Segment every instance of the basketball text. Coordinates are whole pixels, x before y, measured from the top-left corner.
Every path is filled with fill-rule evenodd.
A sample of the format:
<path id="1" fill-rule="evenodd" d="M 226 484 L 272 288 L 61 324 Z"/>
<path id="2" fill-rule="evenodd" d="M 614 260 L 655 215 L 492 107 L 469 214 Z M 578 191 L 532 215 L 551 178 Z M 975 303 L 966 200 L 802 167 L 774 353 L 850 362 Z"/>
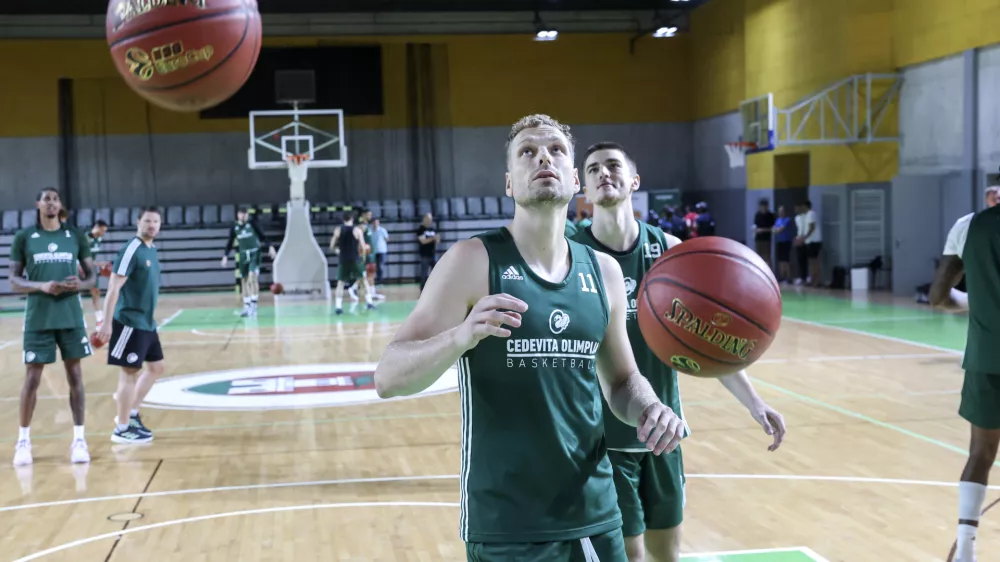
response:
<path id="1" fill-rule="evenodd" d="M 205 9 L 206 0 L 122 0 L 114 7 L 114 12 L 115 22 L 113 26 L 113 31 L 117 32 L 125 25 L 137 17 L 162 7 L 177 6 L 190 6 L 199 9 Z"/>
<path id="2" fill-rule="evenodd" d="M 674 324 L 693 334 L 726 352 L 745 360 L 755 347 L 757 341 L 739 337 L 726 333 L 721 330 L 710 321 L 698 317 L 678 298 L 674 298 L 669 311 L 665 314 L 665 318 Z"/>
<path id="3" fill-rule="evenodd" d="M 182 41 L 177 41 L 169 44 L 158 46 L 152 49 L 151 56 L 141 49 L 133 47 L 126 52 L 126 61 L 132 74 L 144 81 L 151 79 L 156 72 L 162 75 L 168 74 L 198 62 L 209 61 L 214 53 L 214 48 L 211 44 L 196 50 L 185 51 Z"/>

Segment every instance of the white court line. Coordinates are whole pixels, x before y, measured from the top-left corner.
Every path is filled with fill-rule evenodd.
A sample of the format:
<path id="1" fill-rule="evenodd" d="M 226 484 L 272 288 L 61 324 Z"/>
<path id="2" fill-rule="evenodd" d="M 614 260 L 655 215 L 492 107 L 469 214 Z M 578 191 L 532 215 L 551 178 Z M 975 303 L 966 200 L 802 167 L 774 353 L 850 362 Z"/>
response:
<path id="1" fill-rule="evenodd" d="M 874 318 L 846 319 L 841 319 L 819 320 L 814 322 L 824 324 L 860 324 L 885 322 L 906 321 L 931 320 L 935 318 L 934 316 L 912 316 L 896 317 Z"/>
<path id="2" fill-rule="evenodd" d="M 161 328 L 169 324 L 174 320 L 184 311 L 183 307 L 182 309 L 178 309 L 175 313 L 165 319 L 159 324 L 158 328 Z"/>
<path id="3" fill-rule="evenodd" d="M 38 395 L 36 399 L 43 400 L 65 400 L 69 398 L 69 395 Z M 85 397 L 110 396 L 115 393 L 107 392 L 86 392 Z M 0 397 L 0 402 L 9 402 L 20 401 L 20 396 L 15 396 L 11 397 Z"/>
<path id="4" fill-rule="evenodd" d="M 918 359 L 943 358 L 952 358 L 955 354 L 947 353 L 925 353 L 921 354 L 894 354 L 872 355 L 842 356 L 814 356 L 794 358 L 778 358 L 760 359 L 753 364 L 771 364 L 786 363 L 798 361 L 805 362 L 831 362 L 854 361 L 893 360 Z"/>
<path id="5" fill-rule="evenodd" d="M 19 342 L 13 340 L 9 341 L 8 341 L 1 343 L 0 344 L 0 350 L 2 350 L 15 344 Z"/>
<path id="6" fill-rule="evenodd" d="M 457 480 L 460 475 L 430 475 L 424 476 L 375 477 L 369 478 L 290 482 L 194 489 L 187 489 L 74 499 L 0 507 L 0 513 L 47 507 L 51 507 L 108 501 L 224 492 L 352 484 L 400 482 L 412 482 L 436 480 Z M 806 481 L 836 482 L 866 484 L 907 485 L 933 487 L 958 488 L 958 482 L 946 482 L 865 477 L 790 475 L 718 474 L 686 474 L 685 478 L 696 479 Z M 1000 485 L 990 485 L 989 489 L 1000 490 Z"/>
<path id="7" fill-rule="evenodd" d="M 222 513 L 173 520 L 111 532 L 74 541 L 41 551 L 19 559 L 13 562 L 25 562 L 38 559 L 45 556 L 101 540 L 117 538 L 126 535 L 166 527 L 217 519 L 250 515 L 338 508 L 381 507 L 459 507 L 459 503 L 433 502 L 359 502 L 355 503 L 340 503 L 307 505 L 265 508 Z"/>
<path id="8" fill-rule="evenodd" d="M 873 333 L 832 325 L 822 324 L 815 322 L 797 319 L 789 317 L 783 317 L 782 320 L 822 328 L 846 332 L 865 337 L 875 338 L 927 349 L 930 349 L 953 355 L 961 356 L 965 353 L 951 349 L 917 342 L 900 338 Z"/>

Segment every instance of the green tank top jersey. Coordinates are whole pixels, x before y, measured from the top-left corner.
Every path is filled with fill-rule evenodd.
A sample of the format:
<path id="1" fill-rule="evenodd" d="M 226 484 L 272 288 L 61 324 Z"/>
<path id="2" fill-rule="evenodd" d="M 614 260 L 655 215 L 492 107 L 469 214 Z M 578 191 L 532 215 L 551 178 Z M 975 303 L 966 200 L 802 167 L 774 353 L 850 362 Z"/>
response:
<path id="1" fill-rule="evenodd" d="M 658 359 L 646 344 L 638 324 L 637 313 L 638 289 L 646 273 L 668 247 L 665 235 L 661 229 L 638 220 L 639 235 L 633 247 L 627 251 L 619 252 L 606 247 L 595 238 L 590 227 L 574 229 L 571 239 L 608 255 L 617 260 L 623 272 L 628 303 L 627 314 L 627 329 L 634 357 L 640 371 L 649 381 L 658 398 L 683 419 L 683 415 L 677 376 L 675 371 Z M 626 425 L 615 417 L 605 402 L 605 425 L 609 449 L 632 451 L 648 451 L 645 445 L 638 440 L 636 428 Z"/>
<path id="2" fill-rule="evenodd" d="M 1000 303 L 1000 205 L 979 213 L 972 219 L 962 254 L 969 304 L 969 320 L 966 349 L 963 364 L 964 370 L 996 375 L 1000 375 Z"/>
<path id="3" fill-rule="evenodd" d="M 460 535 L 465 542 L 504 543 L 554 542 L 579 539 L 611 531 L 622 525 L 605 441 L 601 390 L 596 371 L 596 355 L 610 319 L 607 300 L 595 252 L 584 246 L 568 240 L 572 266 L 564 282 L 552 283 L 538 277 L 525 263 L 506 228 L 477 235 L 489 253 L 490 294 L 507 293 L 528 303 L 521 327 L 512 329 L 510 338 L 488 337 L 459 359 L 459 381 L 462 417 L 462 443 Z"/>
<path id="4" fill-rule="evenodd" d="M 62 281 L 68 277 L 78 275 L 77 264 L 91 256 L 86 238 L 77 230 L 62 224 L 57 230 L 47 231 L 36 225 L 17 232 L 12 242 L 9 261 L 20 262 L 24 267 L 24 275 L 28 280 L 37 282 Z M 79 292 L 65 292 L 56 296 L 40 292 L 28 293 L 25 311 L 24 330 L 28 332 L 80 328 L 85 327 Z"/>
<path id="5" fill-rule="evenodd" d="M 252 224 L 248 222 L 241 224 L 237 222 L 233 227 L 233 234 L 236 240 L 238 252 L 246 252 L 260 249 L 261 242 Z"/>

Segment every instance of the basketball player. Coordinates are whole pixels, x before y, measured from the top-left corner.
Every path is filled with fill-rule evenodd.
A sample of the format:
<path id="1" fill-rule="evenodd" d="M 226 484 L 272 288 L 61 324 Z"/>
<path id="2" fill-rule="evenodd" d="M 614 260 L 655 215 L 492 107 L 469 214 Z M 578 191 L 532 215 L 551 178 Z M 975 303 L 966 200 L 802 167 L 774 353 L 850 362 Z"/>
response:
<path id="1" fill-rule="evenodd" d="M 330 244 L 331 248 L 338 257 L 337 282 L 335 293 L 335 311 L 337 315 L 343 314 L 343 295 L 345 287 L 350 287 L 357 281 L 361 281 L 364 291 L 364 296 L 368 311 L 374 309 L 371 288 L 365 275 L 363 258 L 365 246 L 363 228 L 354 224 L 354 214 L 348 214 L 344 219 L 343 225 L 335 228 Z"/>
<path id="2" fill-rule="evenodd" d="M 104 317 L 101 302 L 101 292 L 99 286 L 99 276 L 96 272 L 101 270 L 106 264 L 95 262 L 94 286 L 90 287 L 88 291 L 91 299 L 96 321 L 96 328 L 99 332 L 102 326 Z M 98 219 L 87 233 L 87 238 L 92 258 L 96 259 L 96 257 L 101 250 L 101 245 L 103 241 L 103 236 L 107 233 L 108 226 L 105 221 Z"/>
<path id="3" fill-rule="evenodd" d="M 269 258 L 274 260 L 276 253 L 273 245 L 267 244 L 265 235 L 257 224 L 248 220 L 249 214 L 247 208 L 239 207 L 237 214 L 237 222 L 232 227 L 220 265 L 225 268 L 228 262 L 228 255 L 235 245 L 239 256 L 237 264 L 241 281 L 244 306 L 241 316 L 246 317 L 257 314 L 259 295 L 260 251 L 262 245 L 267 245 Z"/>
<path id="4" fill-rule="evenodd" d="M 569 201 L 580 188 L 569 128 L 544 115 L 526 116 L 512 127 L 507 150 L 506 194 L 515 200 L 515 214 L 509 226 L 460 241 L 449 249 L 431 273 L 416 306 L 385 351 L 374 375 L 378 395 L 385 398 L 416 394 L 430 385 L 458 361 L 462 411 L 462 453 L 460 530 L 469 561 L 622 562 L 627 561 L 610 462 L 607 456 L 601 402 L 602 391 L 616 417 L 637 430 L 638 442 L 657 456 L 674 450 L 683 435 L 683 421 L 658 398 L 635 364 L 627 338 L 624 276 L 614 260 L 563 236 Z"/>
<path id="5" fill-rule="evenodd" d="M 363 231 L 364 247 L 362 253 L 364 260 L 365 277 L 367 278 L 371 292 L 372 299 L 381 301 L 385 299 L 384 295 L 378 294 L 376 290 L 375 279 L 377 267 L 373 246 L 372 231 L 372 211 L 368 209 L 362 209 L 359 214 L 358 219 L 358 225 Z M 348 290 L 349 294 L 356 303 L 358 299 L 356 290 L 361 280 L 357 280 Z"/>
<path id="6" fill-rule="evenodd" d="M 121 368 L 117 393 L 117 414 L 111 440 L 116 443 L 149 443 L 153 438 L 153 432 L 143 424 L 139 411 L 140 405 L 156 380 L 164 371 L 163 354 L 154 317 L 159 293 L 160 273 L 157 250 L 153 243 L 160 229 L 161 213 L 157 207 L 147 207 L 143 211 L 138 224 L 137 235 L 121 247 L 114 262 L 105 302 L 105 316 L 112 318 L 112 323 L 105 323 L 99 333 L 100 342 L 109 343 L 107 363 Z"/>
<path id="7" fill-rule="evenodd" d="M 632 352 L 640 368 L 661 401 L 683 418 L 677 373 L 659 360 L 646 344 L 639 327 L 635 303 L 637 290 L 654 261 L 667 249 L 681 243 L 680 239 L 666 234 L 658 227 L 636 219 L 631 202 L 631 194 L 639 188 L 640 178 L 634 161 L 622 146 L 608 141 L 590 146 L 584 155 L 584 183 L 587 200 L 593 204 L 592 224 L 583 228 L 567 228 L 567 234 L 572 239 L 615 258 L 626 276 L 624 282 L 628 300 L 627 325 Z M 619 506 L 622 513 L 626 549 L 630 562 L 641 562 L 647 558 L 658 561 L 678 562 L 680 554 L 680 531 L 685 500 L 683 461 L 680 446 L 668 454 L 657 456 L 650 454 L 636 438 L 633 429 L 614 418 L 606 402 L 604 420 Z M 753 417 L 774 440 L 768 450 L 776 450 L 783 440 L 785 429 L 783 418 L 760 399 L 744 371 L 718 379 L 750 412 Z"/>
<path id="8" fill-rule="evenodd" d="M 23 360 L 26 366 L 26 375 L 20 396 L 20 427 L 13 462 L 18 467 L 32 464 L 30 429 L 44 366 L 55 362 L 57 348 L 63 360 L 70 393 L 70 404 L 74 425 L 74 436 L 70 451 L 71 463 L 89 463 L 90 457 L 84 433 L 85 409 L 85 395 L 82 377 L 81 359 L 92 355 L 79 292 L 93 286 L 95 274 L 88 243 L 79 231 L 63 223 L 60 218 L 62 207 L 59 191 L 48 186 L 37 195 L 36 224 L 16 233 L 11 246 L 9 282 L 13 290 L 27 295 L 23 336 Z M 83 274 L 78 277 L 78 266 Z"/>
<path id="9" fill-rule="evenodd" d="M 997 339 L 1000 335 L 1000 257 L 1000 208 L 997 204 L 1000 186 L 990 186 L 986 192 L 986 210 L 964 216 L 956 222 L 948 236 L 943 256 L 931 287 L 929 298 L 931 305 L 948 310 L 969 310 L 969 327 L 963 365 L 965 375 L 959 414 L 972 425 L 969 456 L 959 482 L 958 523 L 954 562 L 972 562 L 976 560 L 975 545 L 980 517 L 987 490 L 989 472 L 996 459 L 1000 438 L 1000 351 L 997 347 Z M 965 275 L 967 294 L 953 288 Z"/>

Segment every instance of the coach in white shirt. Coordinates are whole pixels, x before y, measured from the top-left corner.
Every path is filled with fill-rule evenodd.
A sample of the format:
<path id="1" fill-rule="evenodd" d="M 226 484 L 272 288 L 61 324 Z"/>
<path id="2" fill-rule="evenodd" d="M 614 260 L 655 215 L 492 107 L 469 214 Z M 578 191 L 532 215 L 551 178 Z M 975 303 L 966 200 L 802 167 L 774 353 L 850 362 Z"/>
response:
<path id="1" fill-rule="evenodd" d="M 968 305 L 967 293 L 955 289 L 947 281 L 951 279 L 960 279 L 960 272 L 964 268 L 961 260 L 970 224 L 975 213 L 970 213 L 957 220 L 949 232 L 944 246 L 943 257 L 939 264 L 930 292 L 929 299 L 932 305 L 948 309 L 967 309 Z M 1000 202 L 1000 185 L 987 187 L 985 194 L 985 202 L 986 208 L 992 208 Z M 944 295 L 944 291 L 948 291 L 948 299 Z"/>
<path id="2" fill-rule="evenodd" d="M 795 284 L 805 284 L 817 287 L 821 287 L 820 258 L 822 246 L 822 237 L 817 218 L 815 213 L 812 209 L 811 201 L 807 200 L 797 206 L 798 213 L 795 218 L 798 235 L 795 240 L 799 260 L 799 277 Z"/>

